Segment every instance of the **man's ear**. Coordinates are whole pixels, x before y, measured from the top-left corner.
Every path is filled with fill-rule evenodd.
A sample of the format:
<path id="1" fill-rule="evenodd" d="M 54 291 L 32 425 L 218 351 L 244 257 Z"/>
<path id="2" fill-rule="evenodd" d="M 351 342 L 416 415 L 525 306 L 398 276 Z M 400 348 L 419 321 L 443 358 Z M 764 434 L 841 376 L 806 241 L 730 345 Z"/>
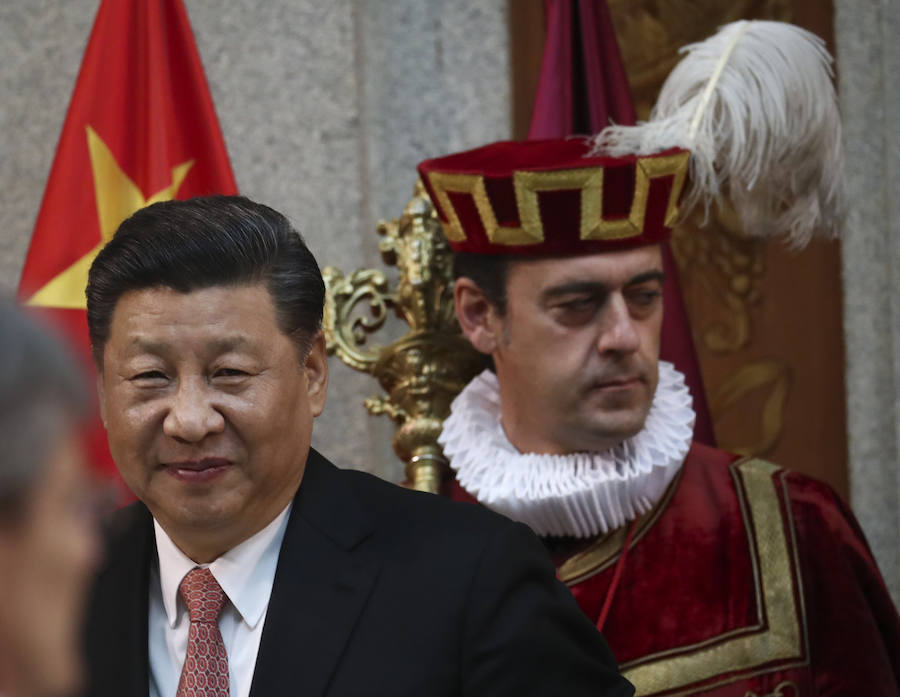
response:
<path id="1" fill-rule="evenodd" d="M 454 283 L 454 297 L 456 313 L 461 330 L 475 348 L 479 351 L 486 354 L 493 354 L 499 345 L 500 332 L 502 331 L 502 319 L 476 283 L 468 277 L 460 277 Z"/>
<path id="2" fill-rule="evenodd" d="M 303 362 L 303 368 L 306 375 L 308 396 L 311 413 L 315 417 L 321 414 L 325 406 L 328 382 L 328 365 L 325 347 L 325 338 L 323 333 L 320 329 L 313 338 L 310 348 Z"/>

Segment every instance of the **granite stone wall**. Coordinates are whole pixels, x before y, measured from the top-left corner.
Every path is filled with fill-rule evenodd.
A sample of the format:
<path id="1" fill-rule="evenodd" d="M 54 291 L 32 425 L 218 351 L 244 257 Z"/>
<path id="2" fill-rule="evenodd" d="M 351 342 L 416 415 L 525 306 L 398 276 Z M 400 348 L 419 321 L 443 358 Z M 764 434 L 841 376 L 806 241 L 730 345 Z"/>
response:
<path id="1" fill-rule="evenodd" d="M 302 232 L 320 262 L 349 270 L 362 266 L 381 266 L 374 227 L 379 219 L 398 216 L 411 194 L 418 160 L 511 135 L 510 79 L 506 0 L 266 0 L 185 0 L 240 191 L 285 212 Z M 6 0 L 0 4 L 0 238 L 0 292 L 11 293 L 16 286 L 71 93 L 98 4 L 97 0 Z M 387 419 L 367 416 L 361 399 L 379 391 L 376 382 L 332 359 L 329 404 L 316 426 L 314 444 L 341 466 L 356 466 L 398 481 L 403 470 L 390 449 L 391 426 Z"/>
<path id="2" fill-rule="evenodd" d="M 835 0 L 835 28 L 847 161 L 846 171 L 851 208 L 842 247 L 843 267 L 849 462 L 852 507 L 863 526 L 896 603 L 900 606 L 900 463 L 900 245 L 900 199 L 897 195 L 900 178 L 900 131 L 897 127 L 897 116 L 900 112 L 900 44 L 895 40 L 900 30 L 900 4 L 881 0 Z"/>

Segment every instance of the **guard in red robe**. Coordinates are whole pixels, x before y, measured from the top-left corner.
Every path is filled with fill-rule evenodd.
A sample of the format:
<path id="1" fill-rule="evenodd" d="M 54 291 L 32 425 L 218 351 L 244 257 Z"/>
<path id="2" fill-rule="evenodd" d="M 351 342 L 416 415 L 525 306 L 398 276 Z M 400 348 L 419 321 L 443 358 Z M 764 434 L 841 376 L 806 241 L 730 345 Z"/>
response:
<path id="1" fill-rule="evenodd" d="M 594 140 L 581 138 L 496 144 L 427 161 L 418 167 L 456 257 L 454 298 L 460 326 L 475 348 L 491 356 L 495 367 L 472 380 L 455 400 L 439 441 L 456 476 L 447 493 L 455 498 L 473 500 L 526 524 L 542 536 L 581 608 L 600 628 L 639 695 L 695 695 L 751 697 L 900 696 L 900 620 L 859 527 L 842 501 L 824 484 L 758 459 L 742 458 L 692 442 L 694 411 L 682 374 L 659 358 L 663 274 L 659 244 L 692 203 L 727 193 L 748 232 L 784 233 L 797 245 L 815 231 L 835 231 L 840 225 L 840 131 L 828 57 L 820 41 L 800 29 L 773 22 L 738 22 L 694 48 L 666 83 L 650 124 L 607 129 Z"/>
<path id="2" fill-rule="evenodd" d="M 828 485 L 755 458 L 743 458 L 693 442 L 658 501 L 644 513 L 607 533 L 588 537 L 544 536 L 562 581 L 568 584 L 584 613 L 600 627 L 637 695 L 737 695 L 741 697 L 872 694 L 887 697 L 900 697 L 900 620 L 855 518 L 840 498 Z M 455 479 L 446 493 L 456 500 L 477 501 Z M 458 424 L 461 412 L 471 408 L 464 393 L 455 406 L 450 426 Z M 444 446 L 457 453 L 457 435 L 451 432 Z M 488 438 L 477 451 L 479 458 L 496 445 Z M 481 422 L 500 416 L 478 411 Z M 466 388 L 470 394 L 484 378 Z"/>
<path id="3" fill-rule="evenodd" d="M 683 694 L 799 697 L 803 695 L 900 695 L 900 620 L 857 523 L 840 498 L 826 485 L 761 460 L 741 458 L 694 443 L 678 477 L 656 507 L 636 520 L 629 549 L 622 559 L 625 528 L 599 538 L 575 554 L 558 554 L 558 574 L 568 583 L 584 612 L 597 622 L 608 597 L 612 600 L 602 629 L 624 672 L 642 695 Z M 612 581 L 621 562 L 621 571 L 615 589 Z"/>

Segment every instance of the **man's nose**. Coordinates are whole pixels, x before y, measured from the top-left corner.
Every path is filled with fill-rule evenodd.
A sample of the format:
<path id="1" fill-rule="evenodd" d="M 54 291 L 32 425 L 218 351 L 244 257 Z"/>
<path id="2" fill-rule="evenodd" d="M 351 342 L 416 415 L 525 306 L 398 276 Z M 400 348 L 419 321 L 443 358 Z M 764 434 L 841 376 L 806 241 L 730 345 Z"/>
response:
<path id="1" fill-rule="evenodd" d="M 224 428 L 224 417 L 214 406 L 205 380 L 199 379 L 180 380 L 177 390 L 172 395 L 172 401 L 163 423 L 163 429 L 166 436 L 186 442 L 198 442 L 209 435 L 222 432 Z"/>
<path id="2" fill-rule="evenodd" d="M 598 341 L 598 349 L 601 353 L 612 352 L 627 354 L 637 351 L 640 346 L 640 336 L 635 325 L 635 320 L 630 313 L 626 300 L 620 295 L 614 295 L 609 298 L 605 310 L 602 314 L 600 330 Z"/>

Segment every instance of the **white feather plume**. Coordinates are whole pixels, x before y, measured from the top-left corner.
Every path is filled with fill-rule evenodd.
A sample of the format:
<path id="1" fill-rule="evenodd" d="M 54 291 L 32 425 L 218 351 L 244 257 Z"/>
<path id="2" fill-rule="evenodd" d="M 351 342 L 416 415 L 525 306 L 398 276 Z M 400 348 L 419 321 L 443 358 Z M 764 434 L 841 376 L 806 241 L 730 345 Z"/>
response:
<path id="1" fill-rule="evenodd" d="M 686 55 L 667 78 L 649 121 L 633 126 L 609 126 L 595 138 L 595 152 L 615 156 L 656 153 L 676 146 L 691 150 L 690 187 L 681 210 L 686 211 L 700 200 L 707 206 L 720 195 L 729 198 L 749 235 L 786 234 L 791 244 L 802 247 L 815 232 L 831 236 L 839 231 L 843 215 L 842 149 L 840 121 L 833 81 L 832 60 L 820 37 L 798 27 L 773 21 L 740 21 L 723 26 L 712 38 L 682 48 Z"/>

